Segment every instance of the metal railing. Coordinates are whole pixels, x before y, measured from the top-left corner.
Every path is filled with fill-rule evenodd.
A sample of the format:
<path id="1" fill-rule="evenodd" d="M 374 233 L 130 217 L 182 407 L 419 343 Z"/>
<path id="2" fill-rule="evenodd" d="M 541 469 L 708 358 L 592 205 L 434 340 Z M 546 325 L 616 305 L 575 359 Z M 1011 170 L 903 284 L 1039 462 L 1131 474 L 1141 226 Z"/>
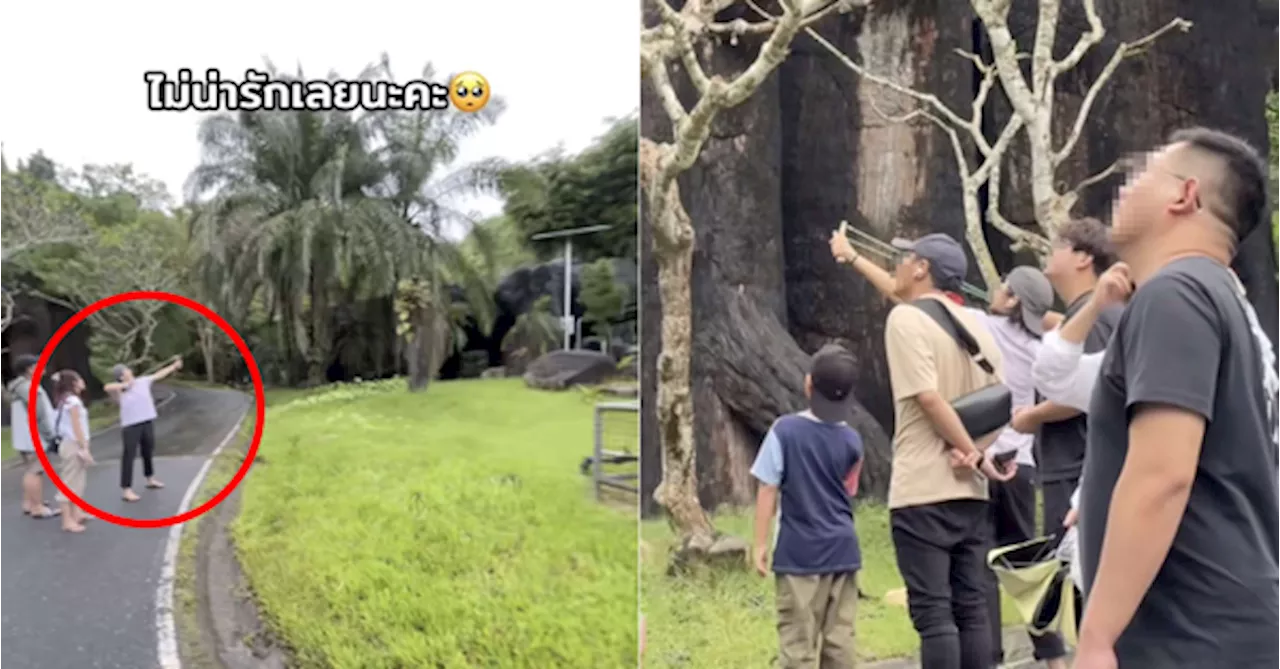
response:
<path id="1" fill-rule="evenodd" d="M 592 463 L 592 472 L 596 498 L 600 500 L 605 487 L 638 494 L 639 462 L 639 401 L 598 403 L 595 407 L 594 418 L 594 440 Z"/>

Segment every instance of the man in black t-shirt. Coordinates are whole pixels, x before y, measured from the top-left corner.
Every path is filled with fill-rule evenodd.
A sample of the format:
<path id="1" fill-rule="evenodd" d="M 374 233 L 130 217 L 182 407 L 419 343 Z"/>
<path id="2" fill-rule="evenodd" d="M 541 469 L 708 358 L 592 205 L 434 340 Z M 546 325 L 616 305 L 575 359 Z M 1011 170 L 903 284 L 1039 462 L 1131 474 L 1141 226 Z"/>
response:
<path id="1" fill-rule="evenodd" d="M 1239 139 L 1220 132 L 1196 129 L 1175 133 L 1168 145 L 1133 163 L 1115 204 L 1112 238 L 1137 287 L 1105 352 L 1089 412 L 1088 441 L 1079 508 L 1080 554 L 1087 602 L 1081 626 L 1076 669 L 1272 668 L 1280 664 L 1280 554 L 1280 505 L 1276 424 L 1277 383 L 1271 349 L 1228 266 L 1241 239 L 1256 230 L 1266 235 L 1268 168 L 1255 151 Z"/>
<path id="2" fill-rule="evenodd" d="M 1077 410 L 1041 399 L 1037 393 L 1038 403 L 1033 407 L 1017 410 L 1010 425 L 1019 432 L 1036 434 L 1035 457 L 1043 501 L 1043 527 L 1046 534 L 1061 535 L 1063 522 L 1070 508 L 1070 499 L 1078 484 L 1085 454 L 1087 418 Z M 1107 227 L 1096 218 L 1072 219 L 1058 230 L 1052 242 L 1052 250 L 1045 263 L 1044 271 L 1065 307 L 1064 320 L 1076 314 L 1089 299 L 1100 277 L 1116 260 Z M 1122 307 L 1117 305 L 1100 313 L 1083 344 L 1085 353 L 1095 353 L 1104 350 L 1119 319 Z"/>

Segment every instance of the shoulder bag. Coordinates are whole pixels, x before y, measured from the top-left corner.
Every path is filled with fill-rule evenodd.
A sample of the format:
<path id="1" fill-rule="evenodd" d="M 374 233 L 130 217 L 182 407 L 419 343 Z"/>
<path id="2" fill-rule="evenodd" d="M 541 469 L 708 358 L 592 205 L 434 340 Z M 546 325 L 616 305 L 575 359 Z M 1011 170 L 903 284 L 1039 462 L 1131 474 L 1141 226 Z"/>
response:
<path id="1" fill-rule="evenodd" d="M 1012 405 L 1011 390 L 1002 382 L 997 380 L 991 384 L 955 399 L 951 403 L 970 437 L 977 438 L 990 434 L 1008 425 L 1011 419 Z M 910 303 L 931 317 L 983 371 L 992 377 L 996 376 L 994 368 L 982 352 L 976 340 L 956 319 L 948 308 L 936 300 L 923 298 Z"/>

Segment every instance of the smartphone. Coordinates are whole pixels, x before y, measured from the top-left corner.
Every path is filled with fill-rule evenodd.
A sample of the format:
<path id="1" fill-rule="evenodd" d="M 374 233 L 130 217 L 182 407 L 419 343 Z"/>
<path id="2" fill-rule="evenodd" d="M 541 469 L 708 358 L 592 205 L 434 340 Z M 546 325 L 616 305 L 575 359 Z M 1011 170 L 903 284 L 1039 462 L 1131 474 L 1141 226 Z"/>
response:
<path id="1" fill-rule="evenodd" d="M 1002 468 L 1008 463 L 1016 457 L 1018 451 L 1014 450 L 999 454 L 992 459 L 994 463 Z"/>

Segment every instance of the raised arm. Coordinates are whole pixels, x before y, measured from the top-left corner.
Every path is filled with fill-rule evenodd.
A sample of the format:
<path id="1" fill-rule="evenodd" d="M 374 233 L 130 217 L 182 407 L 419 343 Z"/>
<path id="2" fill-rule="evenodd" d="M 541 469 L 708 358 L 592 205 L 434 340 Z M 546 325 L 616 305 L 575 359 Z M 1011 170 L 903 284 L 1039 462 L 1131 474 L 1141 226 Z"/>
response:
<path id="1" fill-rule="evenodd" d="M 883 296 L 895 304 L 901 301 L 894 293 L 894 279 L 888 271 L 863 256 L 854 249 L 845 232 L 848 222 L 842 222 L 838 230 L 832 233 L 830 244 L 832 254 L 838 263 L 849 265 L 866 279 Z"/>
<path id="2" fill-rule="evenodd" d="M 160 381 L 166 378 L 182 368 L 183 364 L 180 357 L 175 357 L 173 362 L 150 375 L 154 381 Z"/>

